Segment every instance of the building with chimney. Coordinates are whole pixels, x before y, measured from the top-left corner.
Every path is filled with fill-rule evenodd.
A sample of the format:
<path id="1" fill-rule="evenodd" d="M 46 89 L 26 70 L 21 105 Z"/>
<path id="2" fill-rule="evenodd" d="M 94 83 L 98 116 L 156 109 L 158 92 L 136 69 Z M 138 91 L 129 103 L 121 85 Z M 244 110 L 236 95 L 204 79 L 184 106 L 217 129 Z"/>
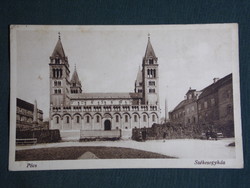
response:
<path id="1" fill-rule="evenodd" d="M 199 91 L 190 88 L 186 94 L 185 99 L 178 104 L 169 114 L 170 118 L 170 121 L 180 125 L 184 127 L 190 127 L 199 131 L 204 132 L 208 130 L 213 130 L 221 132 L 226 136 L 234 136 L 234 127 L 233 104 L 233 94 L 232 77 L 232 73 L 220 79 L 215 77 L 212 84 L 203 89 Z"/>
<path id="2" fill-rule="evenodd" d="M 59 38 L 50 59 L 49 67 L 50 73 L 50 129 L 58 129 L 62 132 L 75 132 L 77 136 L 80 130 L 93 130 L 100 131 L 121 130 L 121 132 L 130 132 L 132 135 L 132 128 L 150 127 L 155 123 L 159 123 L 160 115 L 159 90 L 159 79 L 158 60 L 153 49 L 149 36 L 144 56 L 141 64 L 142 68 L 139 68 L 134 85 L 134 92 L 120 93 L 90 93 L 85 90 L 78 76 L 76 66 L 72 75 L 70 77 L 69 60 L 64 51 L 61 38 Z"/>
<path id="3" fill-rule="evenodd" d="M 37 108 L 37 103 L 35 100 L 34 104 L 32 104 L 28 102 L 18 98 L 16 100 L 17 103 L 16 108 L 16 129 L 19 130 L 32 130 L 37 128 L 39 129 L 43 128 L 43 111 Z"/>

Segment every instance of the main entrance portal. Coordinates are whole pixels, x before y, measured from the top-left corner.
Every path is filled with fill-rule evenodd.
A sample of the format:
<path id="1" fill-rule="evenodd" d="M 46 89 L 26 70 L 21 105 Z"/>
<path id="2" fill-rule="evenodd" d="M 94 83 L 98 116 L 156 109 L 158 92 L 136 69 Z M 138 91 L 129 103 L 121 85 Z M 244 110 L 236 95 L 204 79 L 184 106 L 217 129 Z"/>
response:
<path id="1" fill-rule="evenodd" d="M 104 130 L 106 131 L 107 130 L 111 130 L 111 121 L 109 120 L 105 120 L 104 123 Z"/>

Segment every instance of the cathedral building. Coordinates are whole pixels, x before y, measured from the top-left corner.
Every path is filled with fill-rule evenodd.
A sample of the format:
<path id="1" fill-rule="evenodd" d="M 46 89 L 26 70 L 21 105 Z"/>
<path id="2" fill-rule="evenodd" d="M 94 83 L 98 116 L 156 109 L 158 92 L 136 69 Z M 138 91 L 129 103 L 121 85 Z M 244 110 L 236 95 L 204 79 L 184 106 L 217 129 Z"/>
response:
<path id="1" fill-rule="evenodd" d="M 145 54 L 142 61 L 142 69 L 139 68 L 135 82 L 134 92 L 122 93 L 90 93 L 84 90 L 82 83 L 79 79 L 76 67 L 75 68 L 71 78 L 70 77 L 69 60 L 64 51 L 60 35 L 51 57 L 50 58 L 49 68 L 50 80 L 50 129 L 58 129 L 62 132 L 80 132 L 80 130 L 105 131 L 120 130 L 121 132 L 132 132 L 132 128 L 150 127 L 155 123 L 159 123 L 160 115 L 159 90 L 159 80 L 158 59 L 155 54 L 149 36 Z"/>

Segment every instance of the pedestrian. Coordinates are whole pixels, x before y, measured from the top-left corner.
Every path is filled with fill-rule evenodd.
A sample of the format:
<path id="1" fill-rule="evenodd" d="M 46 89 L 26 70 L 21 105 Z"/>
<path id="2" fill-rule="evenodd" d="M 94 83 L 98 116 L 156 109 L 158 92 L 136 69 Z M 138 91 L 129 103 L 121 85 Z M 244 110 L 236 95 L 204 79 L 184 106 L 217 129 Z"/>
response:
<path id="1" fill-rule="evenodd" d="M 146 128 L 143 128 L 142 131 L 142 141 L 145 141 L 146 139 Z"/>
<path id="2" fill-rule="evenodd" d="M 165 142 L 166 136 L 167 134 L 165 130 L 163 133 L 163 142 Z"/>

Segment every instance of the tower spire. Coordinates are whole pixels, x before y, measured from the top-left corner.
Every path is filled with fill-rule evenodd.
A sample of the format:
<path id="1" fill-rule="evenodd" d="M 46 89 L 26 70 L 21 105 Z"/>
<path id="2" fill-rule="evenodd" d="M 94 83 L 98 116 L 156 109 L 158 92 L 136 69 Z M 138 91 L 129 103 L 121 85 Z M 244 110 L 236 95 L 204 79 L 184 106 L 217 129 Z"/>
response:
<path id="1" fill-rule="evenodd" d="M 150 39 L 150 33 L 148 33 L 148 41 L 145 54 L 144 57 L 146 59 L 151 58 L 149 57 L 156 58 L 157 58 L 153 49 Z"/>
<path id="2" fill-rule="evenodd" d="M 62 33 L 58 32 L 58 39 L 61 40 L 61 36 L 59 35 Z"/>

